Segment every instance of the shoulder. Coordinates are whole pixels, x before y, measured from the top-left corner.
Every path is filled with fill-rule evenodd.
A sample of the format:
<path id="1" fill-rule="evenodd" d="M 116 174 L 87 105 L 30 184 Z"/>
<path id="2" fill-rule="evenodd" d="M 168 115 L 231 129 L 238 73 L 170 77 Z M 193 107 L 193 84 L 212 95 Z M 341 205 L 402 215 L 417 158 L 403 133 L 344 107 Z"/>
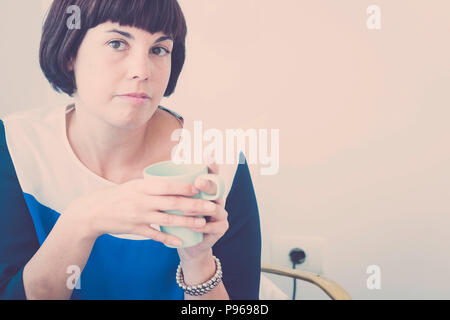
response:
<path id="1" fill-rule="evenodd" d="M 51 115 L 55 115 L 58 111 L 62 111 L 63 107 L 59 106 L 57 107 L 42 107 L 26 109 L 7 114 L 6 116 L 2 117 L 3 123 L 12 123 L 20 121 L 43 121 Z"/>
<path id="2" fill-rule="evenodd" d="M 163 116 L 169 119 L 169 121 L 170 121 L 176 125 L 181 125 L 181 128 L 184 124 L 184 118 L 179 114 L 174 111 L 162 106 L 158 106 L 158 112 Z"/>
<path id="3" fill-rule="evenodd" d="M 0 119 L 0 165 L 2 169 L 4 166 L 5 156 L 8 152 L 8 148 L 5 133 L 5 128 L 4 124 L 3 119 Z"/>
<path id="4" fill-rule="evenodd" d="M 2 118 L 2 120 L 4 127 L 4 134 L 8 145 L 21 145 L 24 143 L 36 141 L 43 137 L 54 136 L 58 131 L 58 116 L 63 111 L 60 106 L 57 108 L 36 108 L 24 110 L 10 114 Z"/>
<path id="5" fill-rule="evenodd" d="M 3 135 L 9 147 L 10 151 L 18 151 L 29 148 L 31 146 L 39 146 L 53 143 L 52 139 L 58 134 L 60 133 L 60 122 L 63 110 L 62 107 L 52 108 L 38 108 L 23 110 L 6 116 L 2 118 L 2 123 Z"/>
<path id="6" fill-rule="evenodd" d="M 24 192 L 31 193 L 45 168 L 52 168 L 53 163 L 61 158 L 60 138 L 62 113 L 64 111 L 60 108 L 44 108 L 30 109 L 14 113 L 2 118 L 1 134 L 2 158 L 2 170 L 8 170 L 14 173 L 17 177 Z"/>
<path id="7" fill-rule="evenodd" d="M 253 194 L 253 185 L 251 175 L 251 171 L 248 165 L 246 157 L 243 151 L 240 151 L 238 158 L 239 160 L 234 163 L 230 164 L 219 164 L 219 175 L 224 179 L 225 185 L 225 189 L 224 198 L 229 202 L 236 201 L 239 197 L 244 196 L 244 197 Z"/>
<path id="8" fill-rule="evenodd" d="M 177 114 L 170 110 L 163 107 L 159 106 L 152 117 L 152 121 L 151 125 L 153 128 L 148 132 L 152 135 L 156 135 L 160 138 L 164 137 L 165 142 L 167 142 L 167 138 L 170 141 L 172 133 L 175 130 L 183 128 L 183 118 Z"/>
<path id="9" fill-rule="evenodd" d="M 171 152 L 178 142 L 172 139 L 172 135 L 175 130 L 183 128 L 183 124 L 169 109 L 159 106 L 155 111 L 153 115 L 149 121 L 146 135 L 146 139 L 148 150 L 144 160 L 146 164 L 161 161 L 169 160 L 171 156 Z"/>
<path id="10" fill-rule="evenodd" d="M 11 158 L 10 147 L 7 140 L 6 133 L 5 123 L 3 119 L 0 119 L 0 170 L 2 178 L 3 179 L 7 176 L 13 175 L 14 167 L 13 163 Z"/>
<path id="11" fill-rule="evenodd" d="M 1 177 L 0 186 L 0 196 L 4 196 L 6 194 L 11 191 L 10 183 L 17 181 L 16 169 L 14 165 L 13 158 L 12 160 L 10 149 L 6 136 L 4 121 L 0 118 L 0 179 Z"/>

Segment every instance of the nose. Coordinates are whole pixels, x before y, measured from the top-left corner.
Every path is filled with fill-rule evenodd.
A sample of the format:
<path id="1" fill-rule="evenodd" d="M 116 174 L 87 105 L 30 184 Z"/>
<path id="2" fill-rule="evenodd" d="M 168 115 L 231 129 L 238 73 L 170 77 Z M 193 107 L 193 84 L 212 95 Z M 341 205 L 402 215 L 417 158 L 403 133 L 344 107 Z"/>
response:
<path id="1" fill-rule="evenodd" d="M 152 64 L 151 60 L 148 55 L 149 54 L 144 54 L 138 53 L 140 54 L 135 54 L 131 56 L 130 55 L 129 70 L 129 78 L 133 80 L 135 79 L 142 80 L 148 80 L 151 75 L 152 71 Z"/>

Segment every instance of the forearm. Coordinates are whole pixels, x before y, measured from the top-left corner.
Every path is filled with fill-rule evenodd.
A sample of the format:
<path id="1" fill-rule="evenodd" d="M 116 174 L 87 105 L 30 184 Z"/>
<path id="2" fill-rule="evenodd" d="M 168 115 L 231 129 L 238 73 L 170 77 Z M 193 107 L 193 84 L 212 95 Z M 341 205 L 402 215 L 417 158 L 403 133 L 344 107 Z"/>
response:
<path id="1" fill-rule="evenodd" d="M 33 257 L 26 265 L 23 272 L 23 282 L 27 299 L 29 300 L 40 299 L 59 300 L 68 299 L 72 296 L 73 286 L 67 285 L 69 277 L 74 274 L 68 272 L 68 266 L 75 266 L 79 269 L 81 273 L 88 259 L 96 238 L 89 237 L 84 231 L 82 227 L 77 225 L 68 219 L 64 219 L 64 214 L 59 219 L 42 245 Z"/>
<path id="2" fill-rule="evenodd" d="M 212 253 L 210 255 L 197 261 L 193 261 L 187 262 L 181 261 L 181 264 L 184 280 L 187 285 L 195 285 L 203 283 L 207 281 L 213 277 L 216 271 L 216 265 Z M 229 300 L 229 297 L 223 282 L 220 282 L 217 286 L 207 293 L 201 296 L 193 296 L 186 294 L 184 296 L 185 300 Z"/>

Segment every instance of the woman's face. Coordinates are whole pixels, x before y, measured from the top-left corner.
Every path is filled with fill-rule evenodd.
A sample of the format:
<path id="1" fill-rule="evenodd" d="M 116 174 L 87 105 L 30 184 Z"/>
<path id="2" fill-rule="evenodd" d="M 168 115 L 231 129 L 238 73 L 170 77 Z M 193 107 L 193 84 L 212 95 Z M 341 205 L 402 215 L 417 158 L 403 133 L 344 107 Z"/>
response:
<path id="1" fill-rule="evenodd" d="M 150 119 L 160 103 L 168 84 L 171 71 L 171 54 L 173 47 L 173 41 L 160 32 L 153 34 L 137 28 L 121 26 L 117 23 L 107 22 L 89 30 L 81 44 L 75 62 L 68 67 L 74 70 L 77 91 L 74 96 L 76 105 L 81 106 L 84 110 L 116 127 L 127 128 L 135 128 L 143 125 Z M 145 104 L 141 105 L 134 104 L 120 96 L 131 93 L 146 93 L 150 98 Z"/>

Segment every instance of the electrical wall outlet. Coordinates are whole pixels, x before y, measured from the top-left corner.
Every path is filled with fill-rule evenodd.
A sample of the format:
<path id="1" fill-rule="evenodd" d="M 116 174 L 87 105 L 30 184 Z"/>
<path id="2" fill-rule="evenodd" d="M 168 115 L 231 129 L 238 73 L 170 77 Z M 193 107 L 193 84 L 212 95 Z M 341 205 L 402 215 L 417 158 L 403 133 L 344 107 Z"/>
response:
<path id="1" fill-rule="evenodd" d="M 291 268 L 293 265 L 289 256 L 290 251 L 295 248 L 300 248 L 305 252 L 306 256 L 304 263 L 296 265 L 296 269 L 310 272 L 318 274 L 324 274 L 324 260 L 326 244 L 325 238 L 313 236 L 296 236 L 274 235 L 271 241 L 271 263 L 281 266 Z"/>

